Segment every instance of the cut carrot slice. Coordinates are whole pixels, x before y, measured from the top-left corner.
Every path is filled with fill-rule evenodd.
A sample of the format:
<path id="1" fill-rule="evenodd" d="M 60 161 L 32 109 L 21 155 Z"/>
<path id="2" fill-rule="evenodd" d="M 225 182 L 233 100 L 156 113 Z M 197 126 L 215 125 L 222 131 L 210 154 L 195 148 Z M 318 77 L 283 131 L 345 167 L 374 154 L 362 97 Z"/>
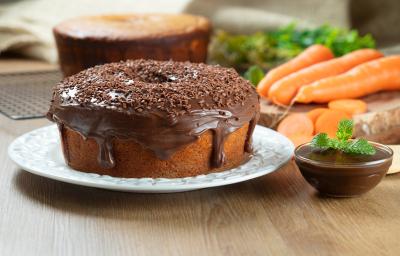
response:
<path id="1" fill-rule="evenodd" d="M 295 146 L 296 147 L 302 144 L 307 143 L 312 141 L 313 137 L 312 135 L 294 135 L 289 137 L 288 137 L 292 142 Z"/>
<path id="2" fill-rule="evenodd" d="M 308 113 L 307 111 L 307 115 L 311 120 L 314 124 L 315 125 L 317 118 L 322 114 L 328 110 L 328 108 L 316 108 L 312 110 L 311 109 Z"/>
<path id="3" fill-rule="evenodd" d="M 335 100 L 328 103 L 328 107 L 331 109 L 336 110 L 340 110 L 352 115 L 364 113 L 367 111 L 367 105 L 364 101 L 355 99 L 342 99 L 340 100 Z"/>
<path id="4" fill-rule="evenodd" d="M 313 136 L 314 126 L 312 122 L 309 118 L 308 118 L 306 114 L 298 113 L 293 113 L 295 114 L 290 114 L 282 120 L 278 126 L 277 131 L 286 136 L 290 138 L 290 137 L 297 136 Z"/>
<path id="5" fill-rule="evenodd" d="M 352 117 L 347 113 L 343 111 L 339 110 L 335 110 L 329 109 L 319 116 L 315 124 L 315 132 L 318 133 L 326 133 L 331 137 L 336 137 L 336 133 L 338 126 L 339 122 L 343 119 L 348 119 Z"/>

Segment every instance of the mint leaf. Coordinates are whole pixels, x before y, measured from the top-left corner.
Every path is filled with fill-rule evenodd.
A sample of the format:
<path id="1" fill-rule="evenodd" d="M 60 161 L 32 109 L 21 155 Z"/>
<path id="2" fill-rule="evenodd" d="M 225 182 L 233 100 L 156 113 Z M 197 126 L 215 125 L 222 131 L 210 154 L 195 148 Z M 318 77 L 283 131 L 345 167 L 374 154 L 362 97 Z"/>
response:
<path id="1" fill-rule="evenodd" d="M 370 144 L 369 144 L 367 140 L 363 139 L 358 139 L 351 141 L 349 144 L 343 151 L 347 153 L 360 154 L 370 155 L 374 155 L 376 151 L 374 147 Z"/>
<path id="2" fill-rule="evenodd" d="M 327 134 L 325 133 L 321 133 L 319 134 L 318 134 L 313 138 L 311 142 L 311 146 L 324 149 L 325 148 L 329 148 L 330 146 L 329 140 L 330 140 Z"/>
<path id="3" fill-rule="evenodd" d="M 333 139 L 329 139 L 329 148 L 340 150 L 341 150 L 342 146 L 341 147 L 341 143 L 338 139 L 334 138 Z"/>
<path id="4" fill-rule="evenodd" d="M 260 80 L 263 79 L 265 75 L 264 71 L 258 66 L 257 65 L 253 65 L 244 73 L 244 77 L 248 80 L 256 87 Z"/>
<path id="5" fill-rule="evenodd" d="M 338 126 L 338 129 L 336 133 L 336 137 L 341 141 L 345 141 L 350 139 L 352 137 L 353 131 L 353 121 L 348 119 L 344 119 L 342 120 L 341 120 Z"/>
<path id="6" fill-rule="evenodd" d="M 375 148 L 364 139 L 360 139 L 350 140 L 352 136 L 353 130 L 354 125 L 352 120 L 344 119 L 340 121 L 336 135 L 337 138 L 329 138 L 326 133 L 322 133 L 318 134 L 313 138 L 311 142 L 311 146 L 322 149 L 333 149 L 342 151 L 346 153 L 353 154 L 359 154 L 372 155 L 376 153 Z"/>

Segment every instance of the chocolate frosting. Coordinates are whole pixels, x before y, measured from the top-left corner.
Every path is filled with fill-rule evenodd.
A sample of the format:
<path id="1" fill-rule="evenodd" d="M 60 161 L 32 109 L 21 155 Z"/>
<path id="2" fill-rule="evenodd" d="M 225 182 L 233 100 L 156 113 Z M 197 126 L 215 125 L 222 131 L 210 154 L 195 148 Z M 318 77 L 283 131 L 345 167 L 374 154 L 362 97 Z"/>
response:
<path id="1" fill-rule="evenodd" d="M 249 82 L 240 77 L 234 70 L 216 66 L 183 62 L 143 60 L 135 60 L 98 66 L 88 69 L 65 79 L 55 87 L 51 106 L 47 115 L 49 119 L 57 123 L 61 129 L 64 126 L 78 132 L 85 138 L 94 138 L 100 147 L 98 158 L 100 165 L 106 168 L 111 168 L 116 165 L 113 153 L 113 139 L 131 139 L 154 152 L 159 159 L 167 159 L 179 149 L 196 141 L 201 134 L 210 129 L 213 133 L 213 150 L 210 161 L 211 167 L 221 167 L 224 162 L 224 141 L 229 134 L 249 123 L 244 152 L 251 152 L 251 136 L 259 116 L 259 99 L 256 92 Z"/>

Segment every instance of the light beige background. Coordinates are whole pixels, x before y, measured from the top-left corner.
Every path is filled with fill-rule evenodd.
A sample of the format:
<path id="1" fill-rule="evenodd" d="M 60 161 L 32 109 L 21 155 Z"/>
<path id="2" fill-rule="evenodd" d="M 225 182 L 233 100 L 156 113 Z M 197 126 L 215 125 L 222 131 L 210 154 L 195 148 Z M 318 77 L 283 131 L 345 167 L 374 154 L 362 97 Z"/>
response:
<path id="1" fill-rule="evenodd" d="M 57 59 L 51 28 L 62 20 L 76 16 L 107 13 L 147 12 L 157 12 L 174 13 L 185 12 L 207 16 L 212 20 L 215 28 L 219 28 L 238 33 L 248 33 L 261 30 L 270 30 L 287 24 L 294 21 L 301 27 L 311 27 L 326 23 L 342 27 L 356 27 L 362 33 L 370 32 L 377 38 L 380 47 L 393 46 L 400 44 L 400 30 L 396 29 L 400 20 L 400 0 L 267 0 L 154 0 L 148 1 L 130 0 L 21 0 L 0 4 L 0 52 L 15 51 L 24 55 L 56 63 Z"/>

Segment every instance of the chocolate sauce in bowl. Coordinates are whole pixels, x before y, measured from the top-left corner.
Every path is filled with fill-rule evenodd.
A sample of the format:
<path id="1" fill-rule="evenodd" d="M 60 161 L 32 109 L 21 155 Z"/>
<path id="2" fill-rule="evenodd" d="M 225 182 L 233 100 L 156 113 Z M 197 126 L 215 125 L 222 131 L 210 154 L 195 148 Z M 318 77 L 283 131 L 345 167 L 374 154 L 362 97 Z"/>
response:
<path id="1" fill-rule="evenodd" d="M 345 197 L 356 196 L 364 193 L 375 187 L 382 179 L 388 170 L 392 162 L 393 152 L 389 147 L 376 143 L 372 143 L 376 151 L 375 155 L 351 154 L 345 153 L 338 150 L 329 149 L 325 150 L 317 149 L 313 148 L 310 144 L 305 144 L 298 147 L 295 151 L 295 160 L 304 178 L 321 193 L 327 195 L 337 197 Z"/>

